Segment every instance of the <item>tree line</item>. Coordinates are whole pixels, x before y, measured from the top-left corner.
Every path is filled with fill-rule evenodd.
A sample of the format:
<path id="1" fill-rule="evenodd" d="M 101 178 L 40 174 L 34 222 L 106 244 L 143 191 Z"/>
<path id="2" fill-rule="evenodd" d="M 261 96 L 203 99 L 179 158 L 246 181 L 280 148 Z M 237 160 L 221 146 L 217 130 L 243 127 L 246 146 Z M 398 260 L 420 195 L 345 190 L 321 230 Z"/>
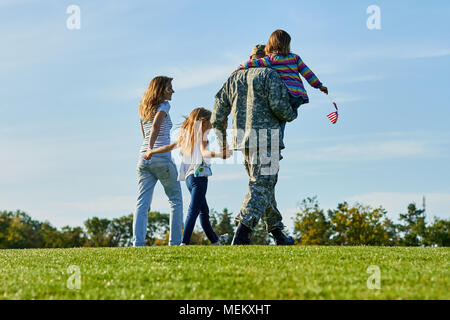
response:
<path id="1" fill-rule="evenodd" d="M 302 200 L 299 206 L 299 210 L 294 219 L 294 237 L 298 245 L 366 245 L 389 246 L 450 246 L 450 240 L 449 232 L 450 226 L 450 220 L 435 218 L 431 225 L 425 222 L 425 209 L 418 209 L 414 203 L 409 204 L 405 213 L 401 213 L 399 217 L 399 223 L 395 223 L 386 217 L 387 212 L 382 207 L 373 208 L 359 204 L 351 206 L 346 202 L 338 204 L 337 208 L 328 210 L 327 214 L 320 207 L 316 196 Z M 34 221 L 26 212 L 18 211 L 0 211 L 0 249 L 23 248 L 61 248 L 84 247 L 126 247 L 132 245 L 132 230 L 133 214 L 111 219 L 94 217 L 84 221 L 84 227 L 75 227 L 65 226 L 59 230 L 47 222 Z M 146 245 L 167 245 L 169 240 L 169 214 L 151 211 L 148 216 Z M 221 212 L 212 211 L 210 215 L 213 228 L 217 234 L 230 234 L 229 245 L 233 236 L 236 227 L 233 220 L 233 214 L 224 208 Z M 252 244 L 268 245 L 274 243 L 272 238 L 265 230 L 264 224 L 260 222 L 252 234 Z M 191 244 L 203 245 L 210 244 L 201 230 L 195 229 L 191 239 Z"/>
<path id="2" fill-rule="evenodd" d="M 432 224 L 426 224 L 425 209 L 418 209 L 415 203 L 409 203 L 406 213 L 399 213 L 399 223 L 395 223 L 386 216 L 387 212 L 382 207 L 372 208 L 358 203 L 352 206 L 346 202 L 338 204 L 337 208 L 328 210 L 326 214 L 320 207 L 316 196 L 303 199 L 299 207 L 299 212 L 294 219 L 294 231 L 297 243 L 304 245 L 366 245 L 389 246 L 450 246 L 450 220 L 434 217 Z"/>
<path id="3" fill-rule="evenodd" d="M 47 222 L 41 222 L 33 219 L 25 212 L 18 210 L 14 211 L 0 211 L 0 249 L 27 248 L 61 248 L 84 247 L 124 247 L 132 245 L 132 232 L 133 214 L 111 219 L 94 217 L 84 221 L 84 227 L 75 227 L 65 226 L 59 230 Z M 169 240 L 169 214 L 152 211 L 148 214 L 146 245 L 167 245 Z M 220 213 L 213 211 L 211 217 L 213 227 L 219 234 L 228 233 L 233 237 L 234 230 L 231 213 L 225 209 Z M 201 231 L 195 230 L 191 239 L 191 244 L 205 244 L 209 243 Z"/>

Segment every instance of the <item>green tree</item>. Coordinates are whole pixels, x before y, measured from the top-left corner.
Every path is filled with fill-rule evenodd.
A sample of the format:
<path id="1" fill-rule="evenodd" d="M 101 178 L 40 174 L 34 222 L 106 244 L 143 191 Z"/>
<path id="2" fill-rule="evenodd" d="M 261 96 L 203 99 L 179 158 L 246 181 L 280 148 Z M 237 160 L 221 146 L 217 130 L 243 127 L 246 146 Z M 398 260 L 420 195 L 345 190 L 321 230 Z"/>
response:
<path id="1" fill-rule="evenodd" d="M 399 225 L 394 223 L 393 221 L 387 218 L 386 218 L 383 223 L 384 229 L 386 230 L 388 237 L 388 245 L 391 246 L 396 246 L 400 244 L 401 239 L 399 235 Z"/>
<path id="2" fill-rule="evenodd" d="M 16 212 L 6 211 L 2 211 L 0 215 L 0 239 L 0 247 L 5 248 L 41 248 L 44 244 L 44 240 L 42 234 L 39 232 L 42 224 L 39 222 L 34 220 L 24 212 L 17 210 Z"/>
<path id="3" fill-rule="evenodd" d="M 419 246 L 423 244 L 423 239 L 426 233 L 425 210 L 423 209 L 418 209 L 415 203 L 411 203 L 408 205 L 408 209 L 407 213 L 400 214 L 400 221 L 404 223 L 399 226 L 399 231 L 403 232 L 403 236 L 399 244 L 406 246 Z"/>
<path id="4" fill-rule="evenodd" d="M 211 223 L 213 228 L 217 235 L 229 234 L 229 238 L 227 244 L 231 244 L 233 236 L 234 236 L 234 225 L 232 215 L 231 211 L 230 213 L 227 208 L 224 208 L 222 212 L 218 212 L 212 211 L 211 219 Z"/>
<path id="5" fill-rule="evenodd" d="M 43 222 L 45 223 L 42 223 L 39 229 L 39 233 L 41 234 L 43 240 L 43 244 L 42 247 L 47 248 L 60 248 L 64 247 L 64 241 L 63 234 L 60 232 L 54 227 L 47 222 Z"/>
<path id="6" fill-rule="evenodd" d="M 62 228 L 63 246 L 64 247 L 66 248 L 83 247 L 88 245 L 88 241 L 87 236 L 83 229 L 80 227 L 74 227 L 66 226 Z"/>
<path id="7" fill-rule="evenodd" d="M 424 244 L 429 245 L 436 245 L 442 247 L 446 247 L 450 246 L 450 220 L 446 220 L 435 217 L 432 225 L 428 226 L 424 238 Z"/>
<path id="8" fill-rule="evenodd" d="M 358 204 L 351 206 L 346 202 L 339 204 L 336 210 L 329 210 L 328 214 L 330 221 L 332 233 L 331 243 L 342 245 L 389 245 L 389 236 L 384 226 L 384 219 L 387 212 L 382 208 L 371 209 L 371 207 Z"/>
<path id="9" fill-rule="evenodd" d="M 84 224 L 87 230 L 88 239 L 89 246 L 96 247 L 110 247 L 114 246 L 113 243 L 113 234 L 110 227 L 111 221 L 107 219 L 101 219 L 97 217 L 93 217 L 85 221 Z"/>
<path id="10" fill-rule="evenodd" d="M 294 222 L 294 234 L 296 237 L 296 242 L 303 245 L 328 245 L 331 232 L 330 228 L 331 228 L 330 224 L 325 215 L 323 209 L 320 209 L 316 195 L 315 197 L 310 197 L 303 199 L 299 206 L 300 212 L 296 216 Z"/>
<path id="11" fill-rule="evenodd" d="M 133 214 L 128 214 L 130 215 L 120 217 L 118 218 L 114 218 L 111 222 L 109 226 L 110 231 L 112 235 L 111 241 L 111 245 L 117 247 L 123 247 L 132 245 L 133 227 Z"/>
<path id="12" fill-rule="evenodd" d="M 170 227 L 169 226 L 169 221 L 170 217 L 169 214 L 153 211 L 148 213 L 148 222 L 147 227 L 146 244 L 149 245 L 153 245 L 157 239 L 163 239 L 165 234 L 169 232 Z"/>
<path id="13" fill-rule="evenodd" d="M 9 244 L 8 240 L 9 234 L 9 228 L 12 218 L 12 212 L 2 211 L 0 213 L 0 249 L 4 249 L 9 248 Z"/>
<path id="14" fill-rule="evenodd" d="M 0 211 L 0 248 L 56 248 L 82 246 L 86 243 L 86 237 L 83 230 L 79 227 L 74 228 L 66 227 L 59 231 L 48 222 L 41 222 L 34 220 L 24 212 L 18 210 L 17 212 Z"/>
<path id="15" fill-rule="evenodd" d="M 195 228 L 191 236 L 190 243 L 190 245 L 206 245 L 210 244 L 210 242 L 207 238 L 205 234 L 202 229 Z"/>

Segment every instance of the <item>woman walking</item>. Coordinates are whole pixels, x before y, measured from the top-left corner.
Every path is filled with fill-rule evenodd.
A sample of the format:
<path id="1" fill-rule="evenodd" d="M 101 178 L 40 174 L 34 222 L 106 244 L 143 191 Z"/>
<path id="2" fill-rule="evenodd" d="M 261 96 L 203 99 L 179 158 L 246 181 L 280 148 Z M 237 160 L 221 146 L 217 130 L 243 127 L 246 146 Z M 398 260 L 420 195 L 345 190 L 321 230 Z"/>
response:
<path id="1" fill-rule="evenodd" d="M 141 127 L 144 139 L 141 148 L 137 167 L 138 177 L 138 196 L 136 208 L 133 221 L 133 246 L 145 246 L 145 239 L 147 230 L 148 212 L 151 206 L 153 191 L 157 181 L 160 181 L 169 200 L 170 208 L 170 236 L 169 245 L 180 245 L 183 216 L 182 203 L 182 195 L 180 183 L 177 180 L 177 169 L 172 159 L 170 151 L 153 156 L 150 160 L 146 160 L 144 156 L 148 150 L 168 145 L 170 144 L 170 131 L 172 127 L 172 122 L 169 113 L 171 107 L 169 103 L 174 92 L 172 88 L 172 78 L 162 76 L 158 76 L 151 81 L 141 100 L 138 111 L 141 122 Z"/>

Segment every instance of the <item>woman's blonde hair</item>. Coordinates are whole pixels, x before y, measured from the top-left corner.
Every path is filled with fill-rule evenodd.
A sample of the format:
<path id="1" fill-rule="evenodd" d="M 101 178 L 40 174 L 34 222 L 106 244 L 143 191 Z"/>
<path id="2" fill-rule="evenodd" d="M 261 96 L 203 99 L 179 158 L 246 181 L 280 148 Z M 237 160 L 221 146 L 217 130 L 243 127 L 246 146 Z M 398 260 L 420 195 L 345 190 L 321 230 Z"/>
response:
<path id="1" fill-rule="evenodd" d="M 142 98 L 138 109 L 138 113 L 140 117 L 143 121 L 148 121 L 152 120 L 155 116 L 157 107 L 165 100 L 166 90 L 169 86 L 173 78 L 168 77 L 164 76 L 159 76 L 154 78 L 153 78 L 149 84 L 147 89 Z"/>
<path id="2" fill-rule="evenodd" d="M 269 39 L 265 48 L 265 54 L 268 55 L 273 54 L 277 54 L 282 56 L 286 56 L 290 54 L 290 45 L 291 37 L 286 31 L 277 29 L 279 30 L 275 30 L 270 36 Z"/>
<path id="3" fill-rule="evenodd" d="M 210 121 L 211 115 L 211 111 L 204 108 L 195 108 L 184 121 L 181 125 L 179 138 L 178 141 L 178 145 L 180 146 L 180 150 L 183 155 L 191 155 L 195 144 L 203 141 L 204 136 L 203 127 L 204 129 L 203 123 L 206 121 Z"/>

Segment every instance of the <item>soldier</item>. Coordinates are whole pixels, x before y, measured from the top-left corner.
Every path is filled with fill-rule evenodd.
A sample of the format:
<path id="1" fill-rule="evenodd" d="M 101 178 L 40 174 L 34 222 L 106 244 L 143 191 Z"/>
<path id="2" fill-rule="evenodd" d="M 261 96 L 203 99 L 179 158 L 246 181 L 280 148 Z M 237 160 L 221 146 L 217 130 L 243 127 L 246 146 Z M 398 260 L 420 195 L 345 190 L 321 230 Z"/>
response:
<path id="1" fill-rule="evenodd" d="M 280 150 L 284 148 L 283 140 L 279 132 L 281 121 L 292 121 L 297 117 L 289 103 L 288 91 L 276 71 L 269 68 L 252 68 L 234 72 L 216 95 L 216 99 L 211 118 L 212 125 L 216 132 L 219 145 L 223 148 L 227 148 L 226 133 L 228 114 L 232 114 L 232 136 L 231 149 L 242 151 L 244 156 L 244 164 L 249 177 L 249 187 L 248 192 L 244 199 L 240 212 L 234 220 L 238 225 L 232 244 L 237 245 L 250 244 L 250 234 L 262 217 L 268 232 L 272 233 L 277 245 L 294 245 L 293 237 L 287 237 L 282 231 L 284 227 L 275 199 L 275 187 L 278 177 L 278 165 Z M 253 47 L 252 56 L 262 54 L 265 46 L 260 45 Z"/>

